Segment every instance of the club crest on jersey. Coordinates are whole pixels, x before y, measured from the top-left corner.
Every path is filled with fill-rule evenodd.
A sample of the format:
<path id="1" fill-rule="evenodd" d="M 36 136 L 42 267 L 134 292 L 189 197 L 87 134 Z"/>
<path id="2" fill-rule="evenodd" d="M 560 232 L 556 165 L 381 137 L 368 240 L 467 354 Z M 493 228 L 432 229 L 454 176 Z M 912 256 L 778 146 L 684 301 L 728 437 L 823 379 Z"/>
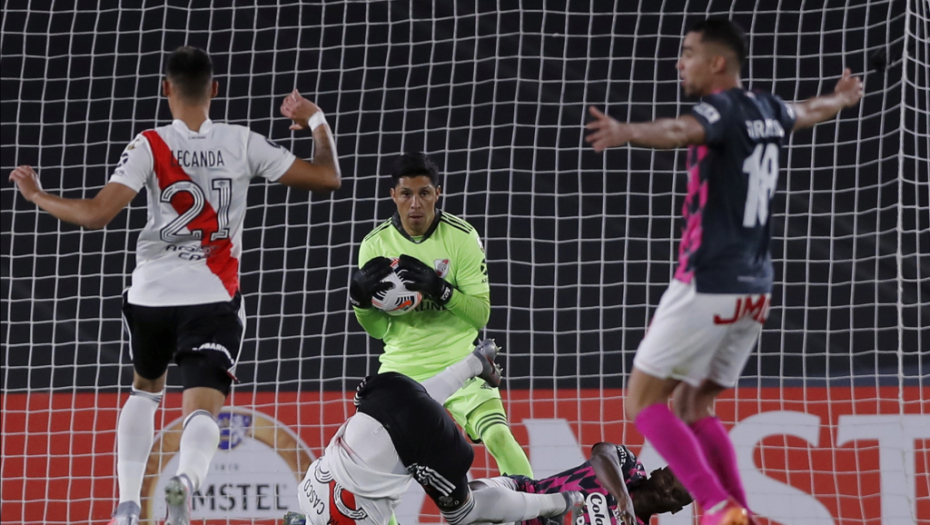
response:
<path id="1" fill-rule="evenodd" d="M 134 150 L 136 146 L 141 144 L 144 139 L 141 135 L 139 136 L 138 136 L 126 147 L 126 151 Z"/>
<path id="2" fill-rule="evenodd" d="M 448 273 L 450 260 L 448 259 L 434 259 L 434 266 L 438 275 L 442 278 L 446 277 Z"/>

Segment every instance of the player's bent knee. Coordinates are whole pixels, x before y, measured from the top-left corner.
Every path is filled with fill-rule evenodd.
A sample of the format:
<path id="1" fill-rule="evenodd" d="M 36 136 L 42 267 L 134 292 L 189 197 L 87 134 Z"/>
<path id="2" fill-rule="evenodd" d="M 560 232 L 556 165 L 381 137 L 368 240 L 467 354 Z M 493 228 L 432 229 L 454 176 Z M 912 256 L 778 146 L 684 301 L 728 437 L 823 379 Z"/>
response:
<path id="1" fill-rule="evenodd" d="M 137 372 L 135 372 L 133 380 L 133 390 L 155 394 L 163 392 L 165 387 L 166 372 L 164 372 L 159 376 L 152 378 L 144 377 Z"/>
<path id="2" fill-rule="evenodd" d="M 694 400 L 696 389 L 689 384 L 682 382 L 675 390 L 672 397 L 672 409 L 676 417 L 687 423 L 694 406 Z"/>
<path id="3" fill-rule="evenodd" d="M 693 403 L 680 403 L 676 400 L 672 406 L 673 412 L 675 416 L 686 424 L 692 424 L 703 416 L 699 415 L 694 406 Z"/>
<path id="4" fill-rule="evenodd" d="M 183 422 L 182 429 L 187 428 L 188 424 L 197 417 L 206 417 L 213 421 L 217 420 L 209 410 L 199 409 L 192 412 L 185 418 Z"/>
<path id="5" fill-rule="evenodd" d="M 627 397 L 624 401 L 624 410 L 628 420 L 635 421 L 641 412 L 646 408 L 653 403 L 648 403 L 642 396 L 638 396 L 636 392 L 628 391 Z"/>
<path id="6" fill-rule="evenodd" d="M 727 389 L 709 380 L 705 380 L 699 387 L 683 383 L 676 389 L 673 401 L 673 408 L 677 417 L 689 425 L 709 416 L 713 416 L 713 409 L 716 396 Z"/>
<path id="7" fill-rule="evenodd" d="M 163 384 L 167 374 L 168 362 L 161 362 L 147 361 L 137 357 L 133 362 L 134 378 L 134 385 L 146 385 L 156 383 L 160 381 Z"/>
<path id="8" fill-rule="evenodd" d="M 485 483 L 483 479 L 473 480 L 468 482 L 469 488 L 472 492 L 481 490 L 489 487 L 492 485 Z"/>
<path id="9" fill-rule="evenodd" d="M 483 431 L 480 435 L 481 440 L 489 451 L 494 455 L 495 451 L 503 450 L 511 446 L 520 447 L 505 421 L 499 421 L 484 427 Z"/>
<path id="10" fill-rule="evenodd" d="M 641 407 L 636 403 L 634 403 L 632 399 L 628 397 L 625 401 L 624 406 L 624 411 L 628 420 L 635 421 L 641 411 Z"/>
<path id="11" fill-rule="evenodd" d="M 134 384 L 129 396 L 134 396 L 140 398 L 145 399 L 153 403 L 157 406 L 161 404 L 164 394 L 164 390 L 159 391 L 155 391 L 143 390 L 136 388 Z"/>
<path id="12" fill-rule="evenodd" d="M 678 411 L 680 410 L 675 410 L 675 414 L 677 418 L 687 425 L 690 425 L 697 421 L 698 417 L 696 417 L 692 411 L 688 410 Z"/>
<path id="13" fill-rule="evenodd" d="M 480 405 L 468 414 L 468 427 L 470 427 L 469 434 L 472 438 L 486 443 L 486 436 L 496 433 L 495 427 L 502 425 L 509 430 L 506 414 L 500 399 L 493 399 L 485 402 Z"/>
<path id="14" fill-rule="evenodd" d="M 688 411 L 687 404 L 685 401 L 675 398 L 677 399 L 673 399 L 672 406 L 672 410 L 675 416 L 681 420 L 687 423 L 688 421 Z"/>

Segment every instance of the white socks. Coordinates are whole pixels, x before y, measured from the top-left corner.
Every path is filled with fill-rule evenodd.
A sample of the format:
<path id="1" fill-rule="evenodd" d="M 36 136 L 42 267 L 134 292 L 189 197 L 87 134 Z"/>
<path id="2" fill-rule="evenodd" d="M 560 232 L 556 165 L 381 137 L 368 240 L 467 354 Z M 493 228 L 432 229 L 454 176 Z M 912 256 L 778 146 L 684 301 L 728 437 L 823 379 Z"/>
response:
<path id="1" fill-rule="evenodd" d="M 563 515 L 566 511 L 566 500 L 562 493 L 544 494 L 532 494 L 519 492 L 498 486 L 489 486 L 472 491 L 474 506 L 469 513 L 461 518 L 461 523 L 484 522 L 496 523 L 519 522 L 541 517 L 555 517 Z"/>
<path id="2" fill-rule="evenodd" d="M 463 387 L 466 382 L 480 374 L 483 370 L 483 366 L 479 358 L 473 354 L 469 354 L 466 358 L 461 361 L 446 368 L 445 370 L 421 383 L 433 399 L 442 404 L 454 393 Z"/>
<path id="3" fill-rule="evenodd" d="M 197 491 L 207 474 L 210 463 L 219 443 L 220 431 L 213 414 L 205 410 L 196 410 L 186 417 L 184 422 L 182 436 L 180 442 L 179 463 L 176 475 L 187 475 L 193 486 L 193 490 Z"/>
<path id="4" fill-rule="evenodd" d="M 481 478 L 468 482 L 473 491 L 483 490 L 488 487 L 500 487 L 514 491 L 518 490 L 517 482 L 512 478 L 508 476 L 499 476 L 492 478 Z"/>
<path id="5" fill-rule="evenodd" d="M 140 505 L 141 490 L 148 459 L 154 441 L 154 416 L 162 398 L 162 393 L 155 394 L 134 389 L 120 412 L 117 430 L 117 468 L 120 503 L 131 502 Z"/>
<path id="6" fill-rule="evenodd" d="M 120 503 L 131 502 L 141 506 L 141 489 L 148 460 L 154 439 L 154 417 L 163 395 L 140 391 L 133 388 L 130 396 L 120 412 L 117 430 L 117 467 Z M 185 474 L 191 481 L 196 492 L 208 471 L 209 465 L 219 443 L 220 431 L 215 419 L 211 413 L 205 410 L 196 410 L 185 419 L 180 444 L 178 475 Z"/>

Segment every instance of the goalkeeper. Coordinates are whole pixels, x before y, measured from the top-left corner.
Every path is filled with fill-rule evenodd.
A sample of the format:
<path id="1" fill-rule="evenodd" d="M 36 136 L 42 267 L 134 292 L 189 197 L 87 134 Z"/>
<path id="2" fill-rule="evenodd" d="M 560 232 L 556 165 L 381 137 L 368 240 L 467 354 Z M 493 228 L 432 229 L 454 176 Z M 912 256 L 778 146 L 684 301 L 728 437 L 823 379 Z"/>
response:
<path id="1" fill-rule="evenodd" d="M 393 183 L 391 194 L 398 211 L 365 237 L 359 251 L 359 269 L 353 277 L 350 287 L 350 299 L 359 323 L 372 337 L 383 340 L 384 346 L 379 373 L 399 372 L 421 382 L 432 377 L 465 357 L 472 351 L 479 332 L 487 323 L 490 313 L 490 291 L 484 250 L 476 230 L 464 220 L 435 208 L 440 195 L 437 165 L 423 153 L 406 153 L 396 160 L 392 171 Z M 529 461 L 510 431 L 499 391 L 476 377 L 445 401 L 444 406 L 474 442 L 483 442 L 496 461 L 502 474 L 533 476 Z M 398 272 L 409 289 L 421 292 L 424 298 L 415 310 L 401 316 L 391 316 L 371 306 L 372 295 L 384 289 L 381 280 L 391 272 L 390 258 L 399 257 Z"/>

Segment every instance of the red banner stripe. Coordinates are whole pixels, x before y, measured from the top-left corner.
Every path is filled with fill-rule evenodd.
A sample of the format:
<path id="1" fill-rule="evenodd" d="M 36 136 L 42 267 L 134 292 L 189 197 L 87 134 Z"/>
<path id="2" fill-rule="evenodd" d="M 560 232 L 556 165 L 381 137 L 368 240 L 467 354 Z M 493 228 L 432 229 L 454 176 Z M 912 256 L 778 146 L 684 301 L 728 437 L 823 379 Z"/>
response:
<path id="1" fill-rule="evenodd" d="M 191 231 L 198 230 L 202 231 L 201 244 L 208 255 L 205 260 L 208 267 L 220 280 L 232 298 L 239 289 L 238 271 L 239 267 L 239 260 L 232 256 L 232 242 L 230 238 L 211 240 L 211 234 L 219 230 L 217 215 L 209 201 L 205 199 L 204 210 L 186 226 Z M 160 190 L 164 191 L 168 187 L 176 182 L 192 180 L 173 156 L 169 147 L 155 130 L 142 132 L 150 144 L 153 153 L 154 167 Z M 188 203 L 187 193 L 181 192 L 172 199 L 171 204 L 179 215 L 184 213 L 192 203 Z"/>
<path id="2" fill-rule="evenodd" d="M 732 433 L 753 420 L 786 410 L 796 416 L 817 416 L 816 437 L 811 441 L 794 436 L 791 428 L 771 430 L 741 443 L 753 449 L 752 471 L 797 490 L 820 502 L 832 516 L 831 525 L 882 525 L 882 509 L 887 505 L 899 506 L 902 496 L 908 498 L 913 524 L 930 524 L 930 438 L 913 441 L 913 493 L 888 492 L 881 479 L 887 472 L 882 465 L 881 441 L 867 438 L 840 443 L 841 426 L 856 428 L 862 419 L 884 414 L 897 417 L 930 414 L 930 392 L 923 386 L 798 387 L 741 387 L 725 392 L 718 400 L 714 410 Z M 105 391 L 61 392 L 42 391 L 0 394 L 4 452 L 0 466 L 3 523 L 49 523 L 49 517 L 70 516 L 70 523 L 106 523 L 117 501 L 116 456 L 115 450 L 118 413 L 128 394 Z M 592 445 L 602 441 L 627 444 L 635 454 L 642 455 L 643 438 L 623 415 L 625 392 L 618 389 L 536 389 L 502 391 L 512 431 L 519 444 L 530 444 L 527 420 L 556 419 L 571 427 L 570 449 L 587 457 Z M 348 415 L 355 413 L 354 390 L 317 392 L 243 389 L 236 392 L 234 405 L 263 411 L 294 431 L 317 458 Z M 181 392 L 166 392 L 155 430 L 183 417 Z M 497 466 L 481 445 L 476 446 L 473 477 L 498 476 Z M 439 510 L 424 494 L 420 524 L 442 523 Z M 302 468 L 289 477 L 282 471 L 282 479 L 294 484 L 306 474 Z M 242 520 L 207 519 L 206 525 L 242 524 Z M 254 518 L 253 524 L 280 525 L 280 520 Z M 359 498 L 350 499 L 344 489 L 343 502 L 355 509 Z M 760 521 L 762 525 L 790 525 L 792 521 Z M 153 456 L 154 463 L 163 470 L 168 464 Z M 753 498 L 781 498 L 757 492 Z M 660 466 L 646 462 L 647 471 Z M 156 504 L 143 498 L 143 507 Z M 551 448 L 553 454 L 569 449 Z M 533 461 L 533 446 L 526 447 Z"/>

